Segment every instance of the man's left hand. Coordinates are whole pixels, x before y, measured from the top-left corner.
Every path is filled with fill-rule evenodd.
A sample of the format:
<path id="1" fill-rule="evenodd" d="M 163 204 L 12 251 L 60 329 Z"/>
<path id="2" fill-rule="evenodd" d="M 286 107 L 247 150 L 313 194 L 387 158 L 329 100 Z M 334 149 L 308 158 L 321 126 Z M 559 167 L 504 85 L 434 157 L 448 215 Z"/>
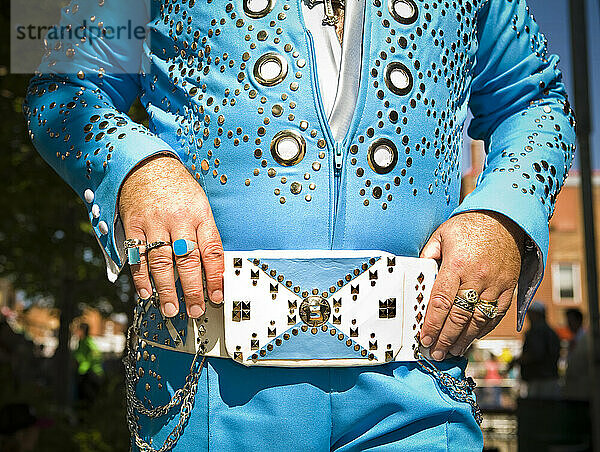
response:
<path id="1" fill-rule="evenodd" d="M 459 214 L 449 219 L 437 229 L 422 250 L 421 257 L 441 260 L 441 265 L 434 284 L 420 336 L 422 345 L 430 348 L 432 359 L 441 360 L 449 353 L 456 356 L 462 355 L 473 340 L 482 337 L 494 329 L 509 309 L 518 280 L 521 266 L 521 256 L 525 234 L 522 229 L 504 215 L 489 211 L 478 211 Z M 493 301 L 498 300 L 498 314 L 491 320 L 477 308 L 472 313 L 452 304 L 459 289 L 475 289 L 482 300 Z"/>

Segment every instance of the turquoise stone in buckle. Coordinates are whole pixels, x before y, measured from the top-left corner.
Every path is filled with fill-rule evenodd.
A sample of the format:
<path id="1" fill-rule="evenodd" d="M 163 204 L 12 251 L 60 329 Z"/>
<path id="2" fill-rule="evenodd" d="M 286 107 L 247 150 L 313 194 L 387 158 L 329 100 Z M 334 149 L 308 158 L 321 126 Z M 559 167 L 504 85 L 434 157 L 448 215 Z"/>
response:
<path id="1" fill-rule="evenodd" d="M 173 242 L 173 251 L 176 257 L 181 257 L 185 256 L 193 251 L 196 245 L 193 241 L 184 239 L 178 239 Z"/>

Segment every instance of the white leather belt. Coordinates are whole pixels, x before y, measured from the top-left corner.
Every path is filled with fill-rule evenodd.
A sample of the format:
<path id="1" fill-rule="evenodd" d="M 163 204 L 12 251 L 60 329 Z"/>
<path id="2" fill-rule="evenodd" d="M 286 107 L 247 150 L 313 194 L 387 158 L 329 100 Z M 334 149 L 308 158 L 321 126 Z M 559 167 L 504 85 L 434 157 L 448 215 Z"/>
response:
<path id="1" fill-rule="evenodd" d="M 156 297 L 140 301 L 136 309 L 135 328 L 141 339 L 156 347 L 195 354 L 200 346 L 203 355 L 233 359 L 247 366 L 355 366 L 376 365 L 391 361 L 414 361 L 418 337 L 437 270 L 435 260 L 396 256 L 382 251 L 308 250 L 289 250 L 259 251 L 225 251 L 224 304 L 218 305 L 207 302 L 205 315 L 198 319 L 190 319 L 185 313 L 184 298 L 178 283 L 181 313 L 173 318 L 165 318 L 161 314 Z"/>

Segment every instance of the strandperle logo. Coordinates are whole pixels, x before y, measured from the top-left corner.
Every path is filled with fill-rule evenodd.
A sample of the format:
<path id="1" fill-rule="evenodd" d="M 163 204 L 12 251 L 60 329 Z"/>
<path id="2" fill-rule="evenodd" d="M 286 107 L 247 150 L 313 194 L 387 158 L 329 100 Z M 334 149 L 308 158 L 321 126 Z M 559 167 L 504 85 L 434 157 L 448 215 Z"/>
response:
<path id="1" fill-rule="evenodd" d="M 146 37 L 146 29 L 140 25 L 134 25 L 130 19 L 126 24 L 113 26 L 104 24 L 102 27 L 92 24 L 90 24 L 85 19 L 79 26 L 64 26 L 54 25 L 50 26 L 42 25 L 16 25 L 16 38 L 19 40 L 39 40 L 46 39 L 47 41 L 70 40 L 92 40 L 100 38 L 109 39 L 130 39 L 144 40 Z"/>
<path id="2" fill-rule="evenodd" d="M 148 27 L 151 5 L 149 0 L 15 0 L 11 0 L 11 72 L 25 74 L 38 71 L 71 74 L 77 74 L 85 65 L 86 72 L 102 72 L 106 70 L 115 73 L 124 73 L 131 74 L 139 72 L 139 58 L 121 62 L 107 67 L 94 60 L 86 60 L 86 56 L 95 54 L 102 45 L 102 41 L 114 48 L 141 50 L 144 42 L 149 39 Z M 83 7 L 86 2 L 90 2 L 95 6 Z M 135 1 L 135 8 L 130 6 L 132 1 Z"/>

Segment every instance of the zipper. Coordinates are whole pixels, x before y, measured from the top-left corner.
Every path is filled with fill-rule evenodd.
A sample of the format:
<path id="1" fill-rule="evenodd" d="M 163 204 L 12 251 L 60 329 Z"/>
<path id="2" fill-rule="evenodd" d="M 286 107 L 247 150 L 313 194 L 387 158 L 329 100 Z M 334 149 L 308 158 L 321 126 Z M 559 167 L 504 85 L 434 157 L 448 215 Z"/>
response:
<path id="1" fill-rule="evenodd" d="M 332 159 L 334 176 L 333 185 L 333 195 L 330 201 L 330 222 L 331 226 L 329 244 L 330 249 L 333 249 L 333 243 L 335 223 L 337 215 L 337 205 L 340 189 L 344 155 L 344 143 L 337 142 L 334 138 L 326 116 L 324 112 L 324 108 L 321 97 L 318 76 L 316 69 L 316 62 L 313 36 L 309 30 L 305 28 L 309 43 L 309 47 L 310 69 L 312 77 L 312 83 L 313 95 L 316 100 L 316 108 L 319 119 L 322 125 L 321 129 L 324 133 L 328 147 L 333 153 Z"/>

